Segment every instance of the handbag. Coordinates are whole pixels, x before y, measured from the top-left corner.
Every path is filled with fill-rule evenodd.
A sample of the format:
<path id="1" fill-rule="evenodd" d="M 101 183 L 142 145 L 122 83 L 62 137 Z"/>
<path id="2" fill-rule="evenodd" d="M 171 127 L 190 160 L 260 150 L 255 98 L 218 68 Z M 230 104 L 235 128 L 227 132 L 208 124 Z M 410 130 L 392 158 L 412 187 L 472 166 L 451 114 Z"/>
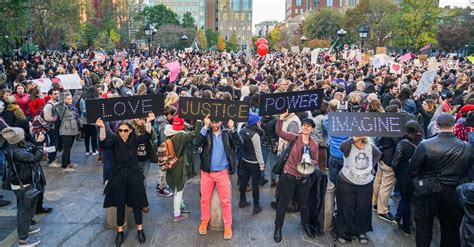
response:
<path id="1" fill-rule="evenodd" d="M 283 173 L 283 169 L 286 162 L 289 156 L 289 154 L 292 148 L 298 137 L 295 137 L 289 144 L 278 156 L 278 157 L 277 161 L 272 170 L 273 173 L 279 175 L 280 175 Z"/>
<path id="2" fill-rule="evenodd" d="M 415 177 L 413 180 L 414 188 L 415 188 L 414 195 L 417 196 L 422 196 L 442 192 L 441 184 L 440 183 L 438 177 L 434 177 L 424 178 Z"/>
<path id="3" fill-rule="evenodd" d="M 20 184 L 20 190 L 24 195 L 23 204 L 28 208 L 32 206 L 40 195 L 41 191 L 36 188 L 35 181 L 35 173 L 32 169 L 33 179 L 33 185 L 24 186 L 18 174 L 13 157 L 13 153 L 11 151 L 10 154 L 11 160 L 11 164 L 18 180 Z"/>

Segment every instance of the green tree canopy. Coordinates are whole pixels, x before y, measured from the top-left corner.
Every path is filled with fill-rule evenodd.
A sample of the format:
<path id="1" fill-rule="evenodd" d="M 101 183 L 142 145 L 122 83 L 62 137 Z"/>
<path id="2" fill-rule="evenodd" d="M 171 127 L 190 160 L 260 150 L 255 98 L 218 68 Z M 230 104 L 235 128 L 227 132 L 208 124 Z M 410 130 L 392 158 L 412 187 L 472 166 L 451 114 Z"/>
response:
<path id="1" fill-rule="evenodd" d="M 183 16 L 182 21 L 182 26 L 185 27 L 194 28 L 196 27 L 195 23 L 195 19 L 194 18 L 190 12 L 186 12 Z"/>
<path id="2" fill-rule="evenodd" d="M 203 30 L 202 29 L 198 29 L 196 33 L 197 40 L 199 48 L 202 49 L 207 49 L 208 45 L 208 42 L 205 34 Z"/>
<path id="3" fill-rule="evenodd" d="M 472 9 L 466 8 L 467 9 L 457 8 L 453 9 L 444 10 L 441 17 L 438 29 L 436 33 L 436 37 L 438 41 L 439 47 L 445 51 L 450 52 L 456 49 L 459 49 L 470 43 L 474 42 L 474 16 L 470 15 Z"/>
<path id="4" fill-rule="evenodd" d="M 157 29 L 158 27 L 166 24 L 170 24 L 179 25 L 178 17 L 177 14 L 163 4 L 158 4 L 160 5 L 148 6 L 140 13 L 140 15 L 143 19 L 144 23 L 147 23 L 154 24 Z"/>
<path id="5" fill-rule="evenodd" d="M 240 50 L 240 44 L 239 46 L 237 35 L 235 31 L 234 31 L 231 36 L 229 40 L 226 43 L 226 49 L 230 51 L 234 51 L 235 52 Z"/>
<path id="6" fill-rule="evenodd" d="M 342 16 L 339 12 L 330 8 L 324 8 L 324 9 L 312 11 L 308 18 L 305 19 L 304 32 L 308 39 L 312 39 L 316 38 L 321 39 L 333 39 L 336 35 L 337 29 L 341 28 Z"/>
<path id="7" fill-rule="evenodd" d="M 208 48 L 212 48 L 211 47 L 216 45 L 218 40 L 219 35 L 218 33 L 211 30 L 212 29 L 207 29 L 205 32 L 205 33 L 207 40 L 208 44 Z"/>

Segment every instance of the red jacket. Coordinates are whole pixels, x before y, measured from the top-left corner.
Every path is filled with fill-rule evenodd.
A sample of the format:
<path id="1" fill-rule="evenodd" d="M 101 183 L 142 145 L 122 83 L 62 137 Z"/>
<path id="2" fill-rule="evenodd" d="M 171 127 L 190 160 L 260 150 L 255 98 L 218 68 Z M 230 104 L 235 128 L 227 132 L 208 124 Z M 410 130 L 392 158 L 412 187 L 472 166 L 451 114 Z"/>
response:
<path id="1" fill-rule="evenodd" d="M 38 99 L 30 101 L 28 104 L 28 106 L 30 110 L 31 116 L 34 117 L 39 110 L 43 107 L 45 103 L 45 99 L 43 98 L 38 98 Z"/>
<path id="2" fill-rule="evenodd" d="M 27 93 L 20 95 L 19 94 L 15 94 L 16 101 L 25 115 L 26 116 L 30 114 L 30 112 L 28 108 L 29 94 L 25 94 Z"/>

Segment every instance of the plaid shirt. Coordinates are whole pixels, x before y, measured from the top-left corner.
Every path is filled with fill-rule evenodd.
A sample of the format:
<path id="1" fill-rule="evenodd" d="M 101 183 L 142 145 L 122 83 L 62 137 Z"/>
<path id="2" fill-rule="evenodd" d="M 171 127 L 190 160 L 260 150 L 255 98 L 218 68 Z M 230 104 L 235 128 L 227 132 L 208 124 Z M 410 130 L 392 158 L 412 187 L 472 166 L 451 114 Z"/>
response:
<path id="1" fill-rule="evenodd" d="M 460 123 L 459 123 L 454 126 L 454 133 L 456 136 L 458 138 L 463 141 L 466 141 L 467 143 L 468 133 L 470 132 L 474 132 L 474 127 L 472 127 L 466 126 L 464 122 Z"/>

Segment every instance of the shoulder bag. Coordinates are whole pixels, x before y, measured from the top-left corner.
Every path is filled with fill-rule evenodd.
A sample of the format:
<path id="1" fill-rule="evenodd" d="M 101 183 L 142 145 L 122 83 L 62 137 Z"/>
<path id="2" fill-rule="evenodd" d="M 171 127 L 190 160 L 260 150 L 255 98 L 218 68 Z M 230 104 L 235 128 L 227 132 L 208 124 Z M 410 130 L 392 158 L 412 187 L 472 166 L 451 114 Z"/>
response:
<path id="1" fill-rule="evenodd" d="M 289 156 L 289 154 L 294 144 L 298 138 L 297 135 L 289 144 L 278 156 L 278 160 L 276 164 L 274 166 L 272 171 L 274 174 L 281 175 L 283 172 L 284 166 Z"/>
<path id="2" fill-rule="evenodd" d="M 20 184 L 20 190 L 24 195 L 24 203 L 27 208 L 31 207 L 33 203 L 34 204 L 41 193 L 41 191 L 36 188 L 35 183 L 35 173 L 33 169 L 32 170 L 33 177 L 32 181 L 33 185 L 24 186 L 18 174 L 14 160 L 13 154 L 12 150 L 10 153 L 13 169 Z"/>

